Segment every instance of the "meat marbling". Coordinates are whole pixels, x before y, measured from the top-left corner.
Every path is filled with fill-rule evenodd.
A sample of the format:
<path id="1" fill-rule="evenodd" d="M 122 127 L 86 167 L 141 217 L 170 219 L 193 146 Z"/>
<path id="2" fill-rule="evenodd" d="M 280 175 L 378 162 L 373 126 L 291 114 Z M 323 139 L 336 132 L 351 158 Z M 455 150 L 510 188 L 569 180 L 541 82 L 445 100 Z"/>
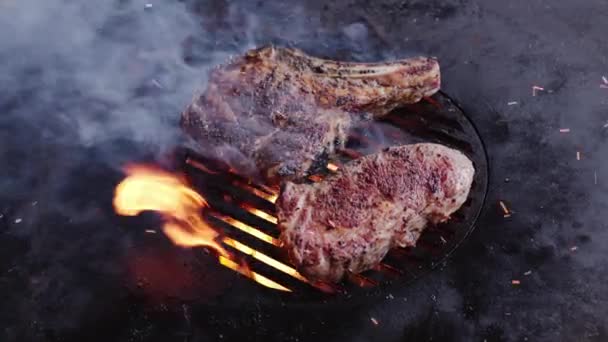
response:
<path id="1" fill-rule="evenodd" d="M 182 114 L 181 122 L 183 129 L 200 145 L 200 151 L 225 161 L 249 176 L 259 176 L 268 183 L 277 183 L 281 180 L 301 178 L 314 166 L 321 156 L 330 155 L 345 142 L 348 129 L 356 120 L 382 116 L 401 104 L 418 102 L 422 97 L 434 94 L 440 87 L 439 65 L 435 59 L 420 57 L 385 63 L 357 63 L 329 61 L 309 56 L 298 50 L 271 46 L 250 51 L 213 71 L 205 91 L 196 97 Z"/>
<path id="2" fill-rule="evenodd" d="M 358 273 L 371 268 L 382 260 L 391 247 L 413 246 L 427 224 L 447 220 L 466 200 L 471 187 L 475 170 L 471 161 L 459 151 L 440 145 L 429 143 L 422 143 L 388 148 L 381 152 L 363 157 L 348 163 L 335 174 L 318 183 L 306 184 L 286 183 L 283 187 L 277 203 L 279 226 L 282 230 L 281 238 L 293 261 L 301 272 L 310 278 L 334 282 L 340 280 L 346 272 Z"/>

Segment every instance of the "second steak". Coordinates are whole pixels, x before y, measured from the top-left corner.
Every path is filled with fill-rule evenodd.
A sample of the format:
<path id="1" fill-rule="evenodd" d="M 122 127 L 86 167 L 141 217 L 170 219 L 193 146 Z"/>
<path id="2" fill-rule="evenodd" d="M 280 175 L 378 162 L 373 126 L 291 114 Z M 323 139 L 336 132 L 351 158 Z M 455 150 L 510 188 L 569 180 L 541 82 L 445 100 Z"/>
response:
<path id="1" fill-rule="evenodd" d="M 298 269 L 306 276 L 315 279 L 335 282 L 340 280 L 346 272 L 358 273 L 370 269 L 382 260 L 390 248 L 413 246 L 428 222 L 435 223 L 447 220 L 451 214 L 458 210 L 466 200 L 471 187 L 475 170 L 471 161 L 460 152 L 438 144 L 424 143 L 390 148 L 382 152 L 360 158 L 347 164 L 336 174 L 318 183 L 310 184 L 297 184 L 289 182 L 284 186 L 277 202 L 279 226 L 282 231 L 281 239 Z"/>

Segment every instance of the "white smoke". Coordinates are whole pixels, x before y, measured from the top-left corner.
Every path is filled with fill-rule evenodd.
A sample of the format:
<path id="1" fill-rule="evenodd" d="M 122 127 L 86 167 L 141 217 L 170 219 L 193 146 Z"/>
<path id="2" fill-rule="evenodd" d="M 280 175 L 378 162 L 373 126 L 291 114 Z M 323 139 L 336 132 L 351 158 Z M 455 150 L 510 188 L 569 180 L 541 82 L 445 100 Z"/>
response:
<path id="1" fill-rule="evenodd" d="M 197 31 L 197 22 L 182 3 L 160 2 L 147 7 L 144 1 L 119 2 L 111 1 L 92 2 L 56 0 L 40 1 L 32 0 L 4 1 L 0 5 L 0 21 L 3 28 L 0 32 L 0 55 L 3 63 L 0 67 L 4 96 L 20 96 L 26 104 L 17 114 L 21 120 L 61 123 L 65 129 L 53 131 L 55 138 L 75 138 L 86 145 L 121 136 L 141 142 L 166 143 L 174 139 L 176 134 L 174 122 L 180 110 L 187 102 L 196 88 L 201 86 L 205 73 L 202 67 L 195 68 L 183 62 L 181 45 L 186 38 Z"/>
<path id="2" fill-rule="evenodd" d="M 370 57 L 369 37 L 368 29 L 361 23 L 355 23 L 335 32 L 322 29 L 319 16 L 301 16 L 302 9 L 284 4 L 273 4 L 260 9 L 253 4 L 235 4 L 219 2 L 218 6 L 198 1 L 165 1 L 123 0 L 101 1 L 47 0 L 0 1 L 0 104 L 17 103 L 9 109 L 1 108 L 4 113 L 0 123 L 17 120 L 31 123 L 34 129 L 53 141 L 90 146 L 120 138 L 147 145 L 165 147 L 175 144 L 180 134 L 177 123 L 180 114 L 195 93 L 204 88 L 207 70 L 226 60 L 229 56 L 263 44 L 274 43 L 299 46 L 312 52 L 323 51 L 338 57 L 345 51 L 354 51 L 354 56 L 363 59 Z"/>

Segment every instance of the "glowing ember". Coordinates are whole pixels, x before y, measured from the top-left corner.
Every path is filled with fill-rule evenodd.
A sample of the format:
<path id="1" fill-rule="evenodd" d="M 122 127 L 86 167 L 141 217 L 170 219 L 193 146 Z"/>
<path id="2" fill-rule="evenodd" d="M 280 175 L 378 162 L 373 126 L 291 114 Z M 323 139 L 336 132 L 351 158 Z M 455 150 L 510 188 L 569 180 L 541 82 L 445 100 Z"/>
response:
<path id="1" fill-rule="evenodd" d="M 118 214 L 126 216 L 135 216 L 144 211 L 156 211 L 162 214 L 166 222 L 163 227 L 163 231 L 175 244 L 185 247 L 207 246 L 217 251 L 220 255 L 229 256 L 228 252 L 215 240 L 218 236 L 217 232 L 206 223 L 200 216 L 200 210 L 207 206 L 207 201 L 188 186 L 183 179 L 167 172 L 150 167 L 142 166 L 131 166 L 126 168 L 127 178 L 117 186 L 114 199 L 114 208 Z"/>
<path id="2" fill-rule="evenodd" d="M 507 206 L 506 205 L 503 201 L 499 201 L 499 204 L 503 212 L 505 217 L 509 217 L 511 213 Z"/>
<path id="3" fill-rule="evenodd" d="M 331 163 L 329 163 L 328 162 L 327 167 L 330 171 L 335 172 L 339 169 L 339 166 L 335 164 Z"/>
<path id="4" fill-rule="evenodd" d="M 535 96 L 536 96 L 538 91 L 542 91 L 546 90 L 542 87 L 541 87 L 534 85 L 532 88 L 532 95 Z"/>
<path id="5" fill-rule="evenodd" d="M 322 176 L 318 175 L 311 175 L 307 178 L 310 180 L 316 183 L 316 182 L 320 182 L 323 179 Z"/>

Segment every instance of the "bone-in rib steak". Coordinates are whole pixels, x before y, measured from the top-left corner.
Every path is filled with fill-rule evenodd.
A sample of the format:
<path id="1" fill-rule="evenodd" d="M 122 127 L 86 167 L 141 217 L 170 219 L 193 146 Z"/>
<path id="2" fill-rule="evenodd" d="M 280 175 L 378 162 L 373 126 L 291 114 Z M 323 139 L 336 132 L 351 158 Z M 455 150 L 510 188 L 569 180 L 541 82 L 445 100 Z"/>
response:
<path id="1" fill-rule="evenodd" d="M 196 97 L 183 113 L 181 122 L 184 130 L 199 143 L 202 151 L 227 162 L 250 176 L 260 176 L 268 182 L 304 177 L 321 155 L 331 154 L 345 142 L 347 130 L 354 121 L 367 117 L 380 117 L 400 104 L 417 102 L 424 96 L 430 96 L 440 88 L 439 66 L 435 59 L 427 58 L 415 58 L 386 63 L 353 63 L 329 61 L 311 57 L 298 50 L 274 47 L 266 47 L 251 51 L 212 71 L 206 91 Z"/>

